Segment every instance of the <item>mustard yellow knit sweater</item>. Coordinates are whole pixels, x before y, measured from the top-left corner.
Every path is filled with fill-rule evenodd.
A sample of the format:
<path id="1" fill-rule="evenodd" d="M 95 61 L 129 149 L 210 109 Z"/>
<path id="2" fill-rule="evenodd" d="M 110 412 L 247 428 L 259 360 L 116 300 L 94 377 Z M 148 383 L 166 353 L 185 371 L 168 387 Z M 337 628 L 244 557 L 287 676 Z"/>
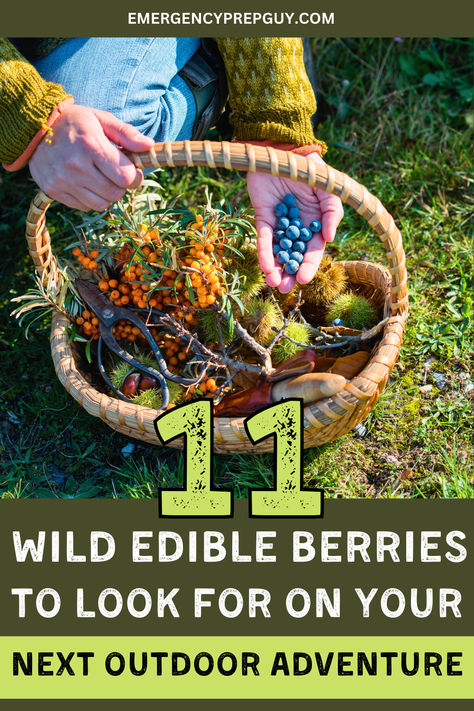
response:
<path id="1" fill-rule="evenodd" d="M 256 139 L 301 145 L 319 143 L 312 132 L 311 117 L 317 108 L 314 95 L 304 67 L 302 43 L 299 38 L 227 38 L 218 40 L 219 50 L 224 60 L 229 88 L 230 121 L 234 129 L 234 138 L 240 140 Z M 23 152 L 59 102 L 69 96 L 60 86 L 43 80 L 35 69 L 6 38 L 0 38 L 0 162 L 7 164 L 13 163 Z"/>

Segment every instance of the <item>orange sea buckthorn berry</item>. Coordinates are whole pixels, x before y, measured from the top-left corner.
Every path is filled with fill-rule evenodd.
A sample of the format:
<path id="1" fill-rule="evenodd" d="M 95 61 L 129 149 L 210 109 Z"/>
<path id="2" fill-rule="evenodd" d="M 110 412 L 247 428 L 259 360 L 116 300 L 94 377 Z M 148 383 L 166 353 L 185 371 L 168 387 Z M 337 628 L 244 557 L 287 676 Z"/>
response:
<path id="1" fill-rule="evenodd" d="M 109 287 L 108 288 L 108 284 L 105 280 L 101 280 L 98 285 L 99 289 L 103 292 L 107 291 Z"/>
<path id="2" fill-rule="evenodd" d="M 89 264 L 88 268 L 91 270 L 93 270 L 97 269 L 98 265 L 97 261 L 93 260 L 89 260 Z"/>
<path id="3" fill-rule="evenodd" d="M 84 318 L 80 316 L 79 315 L 76 319 L 76 324 L 80 325 L 84 324 Z"/>
<path id="4" fill-rule="evenodd" d="M 197 388 L 202 392 L 200 393 L 205 393 L 207 389 L 207 384 L 205 380 L 204 380 L 197 385 Z"/>
<path id="5" fill-rule="evenodd" d="M 208 392 L 212 393 L 216 392 L 217 388 L 217 384 L 214 378 L 208 378 L 206 382 L 207 390 Z"/>
<path id="6" fill-rule="evenodd" d="M 77 257 L 80 255 L 82 255 L 82 252 L 80 248 L 79 247 L 75 247 L 72 251 L 72 255 L 76 257 Z"/>
<path id="7" fill-rule="evenodd" d="M 113 279 L 109 280 L 109 287 L 112 289 L 116 289 L 118 285 L 118 281 L 116 279 Z"/>
<path id="8" fill-rule="evenodd" d="M 210 294 L 206 296 L 206 303 L 209 305 L 215 304 L 216 298 L 214 295 Z"/>
<path id="9" fill-rule="evenodd" d="M 99 254 L 98 250 L 95 249 L 91 251 L 90 250 L 89 255 L 91 259 L 95 260 L 98 258 Z"/>

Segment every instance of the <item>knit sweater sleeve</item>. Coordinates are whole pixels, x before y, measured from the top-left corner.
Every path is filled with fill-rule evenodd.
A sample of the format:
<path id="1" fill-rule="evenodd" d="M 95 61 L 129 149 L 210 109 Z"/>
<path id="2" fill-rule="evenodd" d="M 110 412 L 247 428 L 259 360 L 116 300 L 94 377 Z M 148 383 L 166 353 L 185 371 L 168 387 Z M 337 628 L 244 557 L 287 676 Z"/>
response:
<path id="1" fill-rule="evenodd" d="M 53 109 L 62 101 L 69 96 L 59 85 L 44 81 L 34 67 L 30 64 L 26 60 L 6 38 L 0 38 L 0 163 L 11 164 L 22 154 L 38 131 L 44 126 Z"/>
<path id="2" fill-rule="evenodd" d="M 314 136 L 311 119 L 316 109 L 315 97 L 304 66 L 302 42 L 300 38 L 218 38 L 218 48 L 224 60 L 229 89 L 230 121 L 234 129 L 234 138 L 241 140 L 259 139 L 301 145 L 319 143 Z"/>

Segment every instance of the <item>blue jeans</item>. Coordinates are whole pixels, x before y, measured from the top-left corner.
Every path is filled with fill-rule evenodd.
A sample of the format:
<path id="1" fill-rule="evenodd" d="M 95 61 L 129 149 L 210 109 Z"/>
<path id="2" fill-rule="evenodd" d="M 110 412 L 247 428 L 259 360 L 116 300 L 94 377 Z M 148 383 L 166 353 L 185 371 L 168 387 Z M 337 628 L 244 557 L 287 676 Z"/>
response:
<path id="1" fill-rule="evenodd" d="M 178 73 L 198 49 L 201 41 L 197 38 L 144 38 L 75 38 L 66 41 L 47 56 L 36 61 L 35 65 L 42 78 L 62 85 L 64 89 L 74 97 L 75 103 L 111 112 L 119 119 L 131 124 L 143 133 L 158 141 L 191 139 L 196 113 L 196 106 L 192 92 Z"/>

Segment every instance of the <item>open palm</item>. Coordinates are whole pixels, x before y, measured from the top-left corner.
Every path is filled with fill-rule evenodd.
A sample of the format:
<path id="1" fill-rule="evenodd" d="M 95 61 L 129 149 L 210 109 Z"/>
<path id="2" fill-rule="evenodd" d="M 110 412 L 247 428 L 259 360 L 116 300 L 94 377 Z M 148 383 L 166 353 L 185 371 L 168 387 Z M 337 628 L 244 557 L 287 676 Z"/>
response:
<path id="1" fill-rule="evenodd" d="M 260 266 L 265 274 L 268 285 L 272 287 L 278 287 L 281 292 L 287 293 L 294 287 L 297 277 L 298 283 L 305 284 L 312 280 L 317 271 L 322 258 L 326 242 L 333 241 L 338 226 L 343 216 L 343 209 L 340 198 L 303 183 L 256 172 L 247 174 L 247 184 L 249 195 L 255 211 L 256 219 L 258 253 Z M 274 214 L 274 208 L 288 192 L 295 195 L 303 224 L 307 226 L 314 220 L 320 220 L 322 227 L 321 232 L 314 235 L 308 243 L 303 261 L 296 276 L 283 272 L 281 265 L 277 263 L 273 253 L 273 233 L 277 219 Z M 308 155 L 309 160 L 324 162 L 317 152 Z"/>

